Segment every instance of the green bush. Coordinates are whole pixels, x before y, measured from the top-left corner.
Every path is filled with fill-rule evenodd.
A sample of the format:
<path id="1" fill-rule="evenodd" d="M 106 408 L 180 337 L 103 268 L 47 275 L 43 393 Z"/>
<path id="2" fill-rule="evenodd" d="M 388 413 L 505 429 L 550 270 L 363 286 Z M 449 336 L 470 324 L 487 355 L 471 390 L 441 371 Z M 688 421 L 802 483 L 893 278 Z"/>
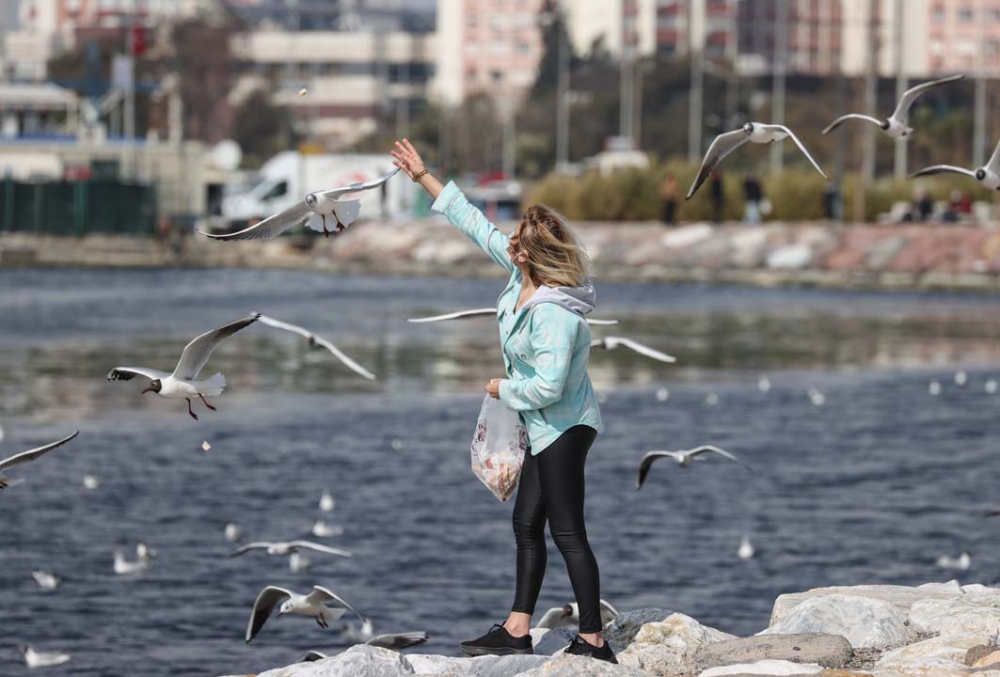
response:
<path id="1" fill-rule="evenodd" d="M 677 161 L 671 161 L 644 169 L 627 169 L 604 176 L 592 170 L 579 177 L 550 175 L 533 185 L 527 193 L 525 204 L 545 203 L 572 220 L 585 221 L 656 221 L 662 212 L 658 186 L 670 172 L 678 179 L 678 219 L 685 221 L 706 221 L 712 219 L 712 206 L 706 183 L 690 201 L 683 200 L 697 172 L 697 166 Z M 768 219 L 786 221 L 823 219 L 823 192 L 828 182 L 806 165 L 778 172 L 760 175 L 765 195 L 774 208 Z M 912 180 L 879 179 L 866 185 L 863 220 L 875 221 L 879 215 L 889 211 L 894 203 L 911 200 L 918 185 L 926 188 L 934 201 L 947 201 L 952 190 L 971 193 L 973 201 L 992 201 L 994 195 L 963 176 L 942 176 Z M 723 220 L 740 220 L 744 212 L 743 183 L 747 173 L 723 172 L 724 201 Z M 843 187 L 844 221 L 855 221 L 855 194 L 862 178 L 857 174 L 846 174 Z"/>

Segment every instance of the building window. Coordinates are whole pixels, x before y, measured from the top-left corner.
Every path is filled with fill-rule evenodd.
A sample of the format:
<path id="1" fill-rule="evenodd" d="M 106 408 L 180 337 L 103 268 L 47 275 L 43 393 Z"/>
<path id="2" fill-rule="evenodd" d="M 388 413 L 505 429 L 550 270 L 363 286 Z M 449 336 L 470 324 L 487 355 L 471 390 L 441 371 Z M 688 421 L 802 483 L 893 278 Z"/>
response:
<path id="1" fill-rule="evenodd" d="M 974 13 L 971 7 L 967 6 L 964 6 L 958 9 L 957 15 L 959 22 L 964 23 L 972 23 L 974 19 Z"/>

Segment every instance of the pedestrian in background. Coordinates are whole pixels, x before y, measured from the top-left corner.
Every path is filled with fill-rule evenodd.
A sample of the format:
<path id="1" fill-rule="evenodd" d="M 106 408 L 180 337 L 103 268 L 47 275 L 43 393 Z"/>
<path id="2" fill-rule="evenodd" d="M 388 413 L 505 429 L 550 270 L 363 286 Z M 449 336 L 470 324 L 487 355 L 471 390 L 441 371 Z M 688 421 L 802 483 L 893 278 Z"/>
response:
<path id="1" fill-rule="evenodd" d="M 756 176 L 751 174 L 746 177 L 743 184 L 745 200 L 744 222 L 755 224 L 761 223 L 761 203 L 763 199 L 763 188 Z"/>
<path id="2" fill-rule="evenodd" d="M 676 176 L 670 172 L 665 178 L 661 184 L 660 193 L 663 208 L 662 217 L 664 224 L 671 226 L 676 224 L 676 214 L 677 202 L 678 182 Z"/>
<path id="3" fill-rule="evenodd" d="M 709 184 L 709 188 L 713 211 L 713 222 L 717 224 L 721 223 L 724 212 L 724 189 L 721 173 L 717 170 L 713 170 L 710 175 Z"/>

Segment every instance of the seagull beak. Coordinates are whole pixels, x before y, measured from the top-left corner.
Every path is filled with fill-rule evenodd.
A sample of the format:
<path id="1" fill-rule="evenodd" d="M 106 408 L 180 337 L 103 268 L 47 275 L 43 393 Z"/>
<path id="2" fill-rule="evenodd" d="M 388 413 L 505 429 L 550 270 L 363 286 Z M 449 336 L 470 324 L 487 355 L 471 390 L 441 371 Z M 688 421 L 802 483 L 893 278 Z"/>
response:
<path id="1" fill-rule="evenodd" d="M 154 392 L 153 388 L 152 386 L 148 386 L 141 391 L 141 394 L 144 394 L 148 392 Z"/>

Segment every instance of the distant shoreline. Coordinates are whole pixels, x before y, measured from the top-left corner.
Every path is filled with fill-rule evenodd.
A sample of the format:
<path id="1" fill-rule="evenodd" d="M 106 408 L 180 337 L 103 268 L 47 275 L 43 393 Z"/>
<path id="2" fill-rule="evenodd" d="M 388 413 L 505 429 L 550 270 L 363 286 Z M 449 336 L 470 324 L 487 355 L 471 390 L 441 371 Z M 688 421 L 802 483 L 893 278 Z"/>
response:
<path id="1" fill-rule="evenodd" d="M 1000 292 L 1000 227 L 957 224 L 849 225 L 819 223 L 746 225 L 740 224 L 692 224 L 671 228 L 652 223 L 583 223 L 578 228 L 592 256 L 595 276 L 608 281 L 729 284 L 760 287 L 813 287 L 818 288 Z M 212 242 L 195 235 L 164 241 L 151 238 L 98 235 L 76 238 L 0 232 L 0 268 L 51 267 L 235 267 L 394 275 L 427 275 L 463 277 L 498 277 L 502 274 L 457 230 L 437 219 L 406 223 L 364 223 L 328 240 L 310 235 L 260 242 Z"/>

